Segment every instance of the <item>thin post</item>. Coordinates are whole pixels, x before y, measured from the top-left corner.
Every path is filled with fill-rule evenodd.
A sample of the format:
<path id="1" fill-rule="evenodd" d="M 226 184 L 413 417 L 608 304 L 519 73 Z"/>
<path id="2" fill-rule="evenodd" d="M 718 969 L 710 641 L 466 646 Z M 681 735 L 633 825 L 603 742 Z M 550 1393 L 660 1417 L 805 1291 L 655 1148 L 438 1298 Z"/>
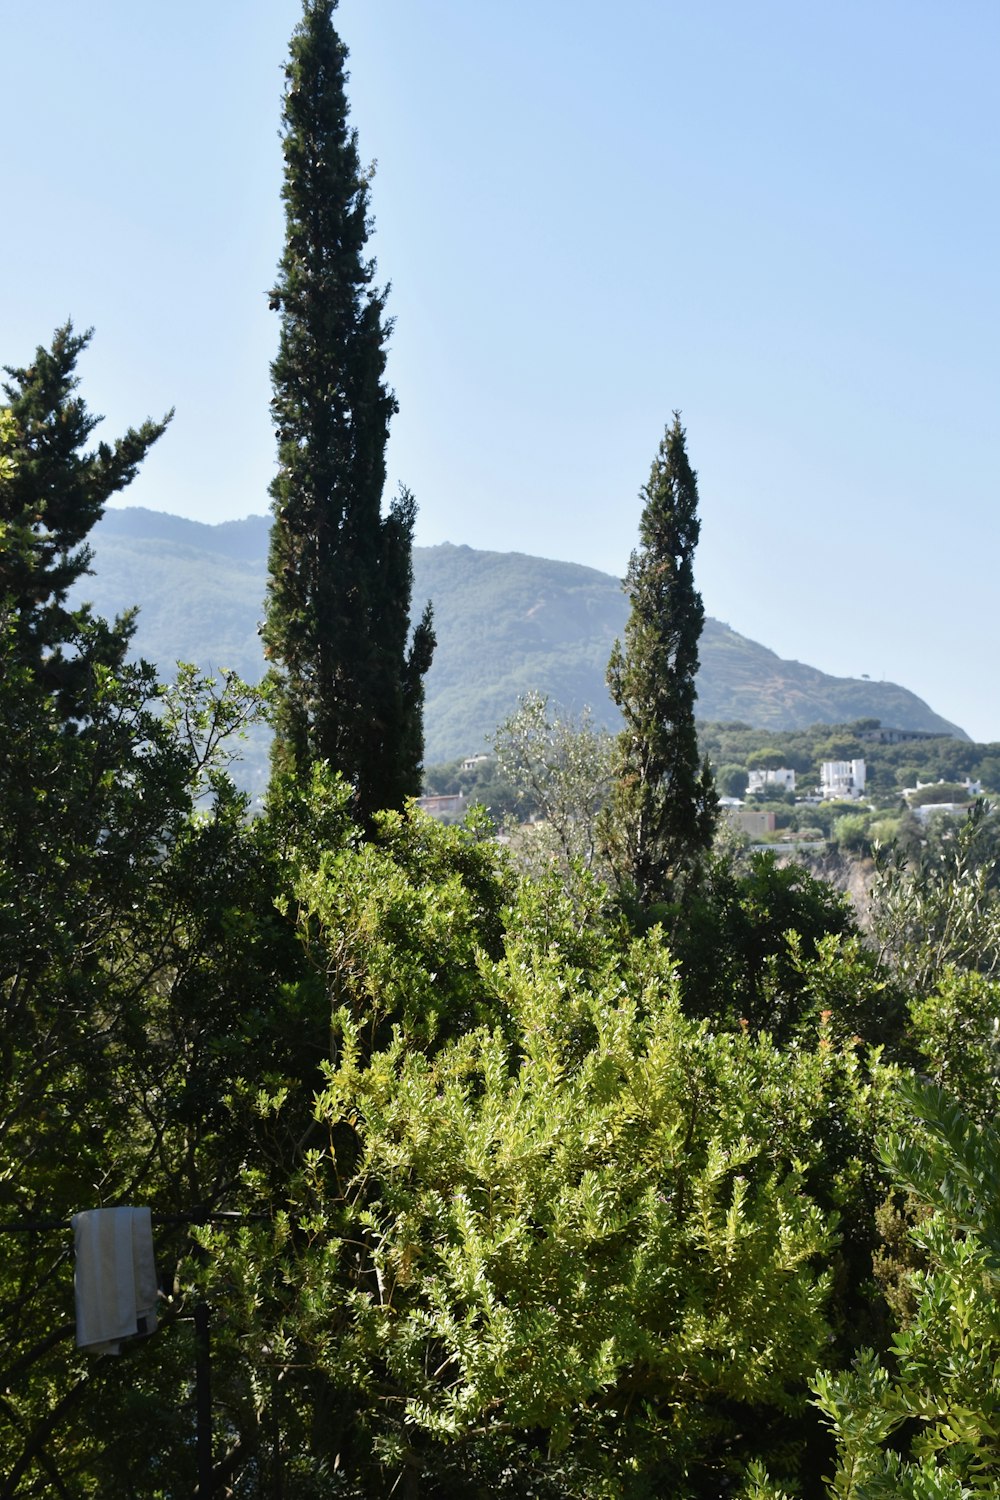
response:
<path id="1" fill-rule="evenodd" d="M 210 1313 L 207 1303 L 199 1302 L 193 1308 L 195 1335 L 196 1373 L 196 1446 L 198 1483 L 197 1494 L 200 1500 L 205 1500 L 213 1493 L 212 1460 L 212 1417 L 210 1363 Z"/>

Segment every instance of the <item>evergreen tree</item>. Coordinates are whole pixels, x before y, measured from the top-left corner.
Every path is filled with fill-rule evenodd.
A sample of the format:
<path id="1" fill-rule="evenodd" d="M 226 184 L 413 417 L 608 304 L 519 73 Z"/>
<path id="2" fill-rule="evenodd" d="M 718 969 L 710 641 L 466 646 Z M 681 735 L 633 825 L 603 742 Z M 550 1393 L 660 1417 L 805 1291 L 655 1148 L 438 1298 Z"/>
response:
<path id="1" fill-rule="evenodd" d="M 700 764 L 694 714 L 699 641 L 705 613 L 693 580 L 693 556 L 699 535 L 697 479 L 686 454 L 684 430 L 677 412 L 662 441 L 644 490 L 639 547 L 631 556 L 625 584 L 632 603 L 623 646 L 616 641 L 608 667 L 608 684 L 626 723 L 617 740 L 610 814 L 605 826 L 609 855 L 620 882 L 630 887 L 643 907 L 667 898 L 676 890 L 677 878 L 690 871 L 711 844 L 717 812 L 717 798 L 707 761 Z"/>
<path id="2" fill-rule="evenodd" d="M 91 334 L 75 334 L 70 323 L 56 331 L 50 351 L 39 346 L 30 367 L 4 369 L 10 379 L 3 388 L 7 403 L 3 440 L 4 462 L 0 480 L 0 625 L 13 632 L 14 658 L 33 674 L 42 688 L 60 694 L 60 709 L 67 718 L 79 716 L 79 696 L 87 690 L 88 674 L 96 661 L 115 668 L 122 660 L 132 630 L 129 615 L 112 627 L 91 619 L 88 609 L 69 610 L 66 602 L 69 589 L 87 572 L 92 553 L 84 539 L 102 515 L 107 500 L 130 484 L 150 446 L 162 433 L 171 416 L 130 430 L 111 445 L 101 441 L 93 452 L 82 451 L 101 418 L 90 413 L 77 391 L 76 363 Z"/>
<path id="3" fill-rule="evenodd" d="M 0 1268 L 0 1495 L 147 1494 L 150 1473 L 163 1500 L 195 1492 L 190 1384 L 194 1358 L 188 1314 L 204 1256 L 191 1252 L 185 1220 L 199 1210 L 260 1211 L 261 1180 L 289 1161 L 259 1129 L 259 1092 L 266 1082 L 301 1083 L 291 1142 L 308 1138 L 313 1084 L 329 1038 L 328 999 L 315 983 L 290 997 L 288 981 L 300 972 L 293 924 L 277 915 L 281 839 L 328 844 L 330 820 L 280 825 L 277 814 L 248 821 L 245 802 L 224 776 L 222 738 L 253 716 L 257 699 L 229 674 L 219 691 L 189 667 L 171 689 L 158 687 L 151 666 L 125 662 L 131 618 L 110 624 L 67 602 L 67 590 L 87 570 L 87 535 L 108 496 L 126 484 L 163 424 L 149 424 L 113 443 L 87 447 L 96 421 L 76 392 L 74 363 L 86 340 L 66 328 L 23 369 L 12 369 L 0 415 L 0 1222 L 6 1224 Z M 139 1201 L 171 1221 L 157 1226 L 158 1263 L 170 1266 L 175 1293 L 161 1309 L 161 1331 L 136 1357 L 106 1362 L 97 1378 L 73 1343 L 73 1274 L 68 1217 L 79 1208 Z M 220 1406 L 231 1413 L 247 1385 L 244 1350 L 219 1336 L 213 1344 L 213 1377 Z M 252 1494 L 260 1494 L 258 1411 L 248 1398 L 230 1419 L 234 1450 L 255 1464 Z M 207 784 L 211 806 L 197 806 Z"/>
<path id="4" fill-rule="evenodd" d="M 375 262 L 365 255 L 369 224 L 369 178 L 360 166 L 356 133 L 348 125 L 344 47 L 331 22 L 337 0 L 305 0 L 303 17 L 292 38 L 283 111 L 285 170 L 286 243 L 271 303 L 282 315 L 279 352 L 272 368 L 280 469 L 271 487 L 274 517 L 264 638 L 275 682 L 275 765 L 303 778 L 312 762 L 327 759 L 355 788 L 355 810 L 365 820 L 378 808 L 398 806 L 421 789 L 423 684 L 434 646 L 429 606 L 410 639 L 411 553 L 415 506 L 405 489 L 382 515 L 386 441 L 396 399 L 384 380 L 389 323 L 384 316 L 386 291 L 374 287 Z"/>

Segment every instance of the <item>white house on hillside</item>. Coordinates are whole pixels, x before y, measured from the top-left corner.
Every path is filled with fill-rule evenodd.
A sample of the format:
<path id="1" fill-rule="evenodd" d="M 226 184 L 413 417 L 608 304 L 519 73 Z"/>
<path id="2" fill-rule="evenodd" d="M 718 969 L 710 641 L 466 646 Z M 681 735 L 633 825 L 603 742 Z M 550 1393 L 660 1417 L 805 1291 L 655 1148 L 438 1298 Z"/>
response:
<path id="1" fill-rule="evenodd" d="M 781 791 L 795 791 L 795 769 L 781 768 L 773 770 L 763 770 L 755 769 L 748 772 L 749 777 L 747 790 L 748 794 L 762 791 L 768 787 L 774 787 Z"/>
<path id="2" fill-rule="evenodd" d="M 911 806 L 912 811 L 919 821 L 925 824 L 932 817 L 939 814 L 945 814 L 957 818 L 966 816 L 973 801 L 982 794 L 982 782 L 965 777 L 961 782 L 947 783 L 940 779 L 935 783 L 917 781 L 916 787 L 904 789 L 903 794 L 908 803 L 919 792 L 933 786 L 962 786 L 966 793 L 966 801 L 930 801 Z"/>
<path id="3" fill-rule="evenodd" d="M 970 801 L 982 795 L 982 782 L 978 780 L 973 780 L 967 776 L 960 780 L 946 782 L 942 777 L 935 782 L 924 782 L 918 779 L 915 787 L 903 789 L 903 796 L 908 801 L 917 793 L 931 787 L 949 785 L 947 786 L 957 785 L 963 787 Z"/>
<path id="4" fill-rule="evenodd" d="M 863 796 L 865 787 L 866 768 L 864 759 L 856 759 L 849 761 L 831 761 L 821 763 L 821 792 L 824 800 L 856 799 Z"/>

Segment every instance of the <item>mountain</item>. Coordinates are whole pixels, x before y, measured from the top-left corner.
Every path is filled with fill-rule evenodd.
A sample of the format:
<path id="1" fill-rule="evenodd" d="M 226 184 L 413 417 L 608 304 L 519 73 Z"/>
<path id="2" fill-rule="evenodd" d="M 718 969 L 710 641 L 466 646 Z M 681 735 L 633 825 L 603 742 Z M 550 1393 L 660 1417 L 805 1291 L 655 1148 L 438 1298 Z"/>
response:
<path id="1" fill-rule="evenodd" d="M 438 646 L 426 684 L 426 758 L 429 764 L 476 752 L 526 691 L 540 690 L 564 709 L 576 711 L 589 703 L 598 722 L 617 727 L 603 677 L 611 645 L 624 628 L 628 608 L 619 580 L 592 568 L 513 553 L 493 553 L 447 544 L 414 550 L 414 611 L 433 599 Z M 76 592 L 103 615 L 114 615 L 136 602 L 140 609 L 134 649 L 168 674 L 176 660 L 194 661 L 205 670 L 228 666 L 252 681 L 264 670 L 257 630 L 264 597 L 269 519 L 257 516 L 213 526 L 139 508 L 109 510 L 92 534 L 93 573 Z M 707 619 L 702 639 L 698 713 L 705 720 L 739 720 L 759 728 L 792 729 L 874 716 L 890 727 L 967 737 L 906 689 L 890 683 L 837 678 L 795 661 L 787 661 L 716 620 Z"/>

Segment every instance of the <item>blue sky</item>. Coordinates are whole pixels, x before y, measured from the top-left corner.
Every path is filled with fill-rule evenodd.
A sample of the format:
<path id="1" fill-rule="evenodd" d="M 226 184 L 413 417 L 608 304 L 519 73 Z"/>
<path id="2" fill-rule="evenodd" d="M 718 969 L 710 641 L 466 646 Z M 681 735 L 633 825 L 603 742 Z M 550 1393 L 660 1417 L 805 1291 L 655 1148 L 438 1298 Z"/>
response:
<path id="1" fill-rule="evenodd" d="M 998 459 L 1000 202 L 995 60 L 1000 50 L 1000 8 L 991 0 L 840 0 L 836 3 L 637 0 L 341 0 L 337 23 L 351 51 L 351 102 L 363 160 L 376 159 L 374 248 L 396 322 L 388 368 L 401 405 L 390 447 L 391 486 L 404 479 L 420 504 L 417 541 L 532 552 L 622 573 L 637 533 L 640 488 L 672 409 L 681 408 L 700 481 L 703 530 L 696 568 L 707 611 L 777 651 L 835 673 L 898 680 L 979 739 L 1000 739 L 995 683 Z M 66 316 L 97 331 L 81 367 L 84 394 L 113 432 L 174 405 L 178 414 L 127 500 L 212 522 L 265 510 L 273 462 L 268 373 L 278 325 L 265 300 L 281 245 L 279 113 L 282 65 L 299 0 L 180 0 L 156 9 L 127 0 L 48 0 L 44 6 L 0 5 L 5 231 L 0 240 L 0 362 L 22 363 Z"/>

